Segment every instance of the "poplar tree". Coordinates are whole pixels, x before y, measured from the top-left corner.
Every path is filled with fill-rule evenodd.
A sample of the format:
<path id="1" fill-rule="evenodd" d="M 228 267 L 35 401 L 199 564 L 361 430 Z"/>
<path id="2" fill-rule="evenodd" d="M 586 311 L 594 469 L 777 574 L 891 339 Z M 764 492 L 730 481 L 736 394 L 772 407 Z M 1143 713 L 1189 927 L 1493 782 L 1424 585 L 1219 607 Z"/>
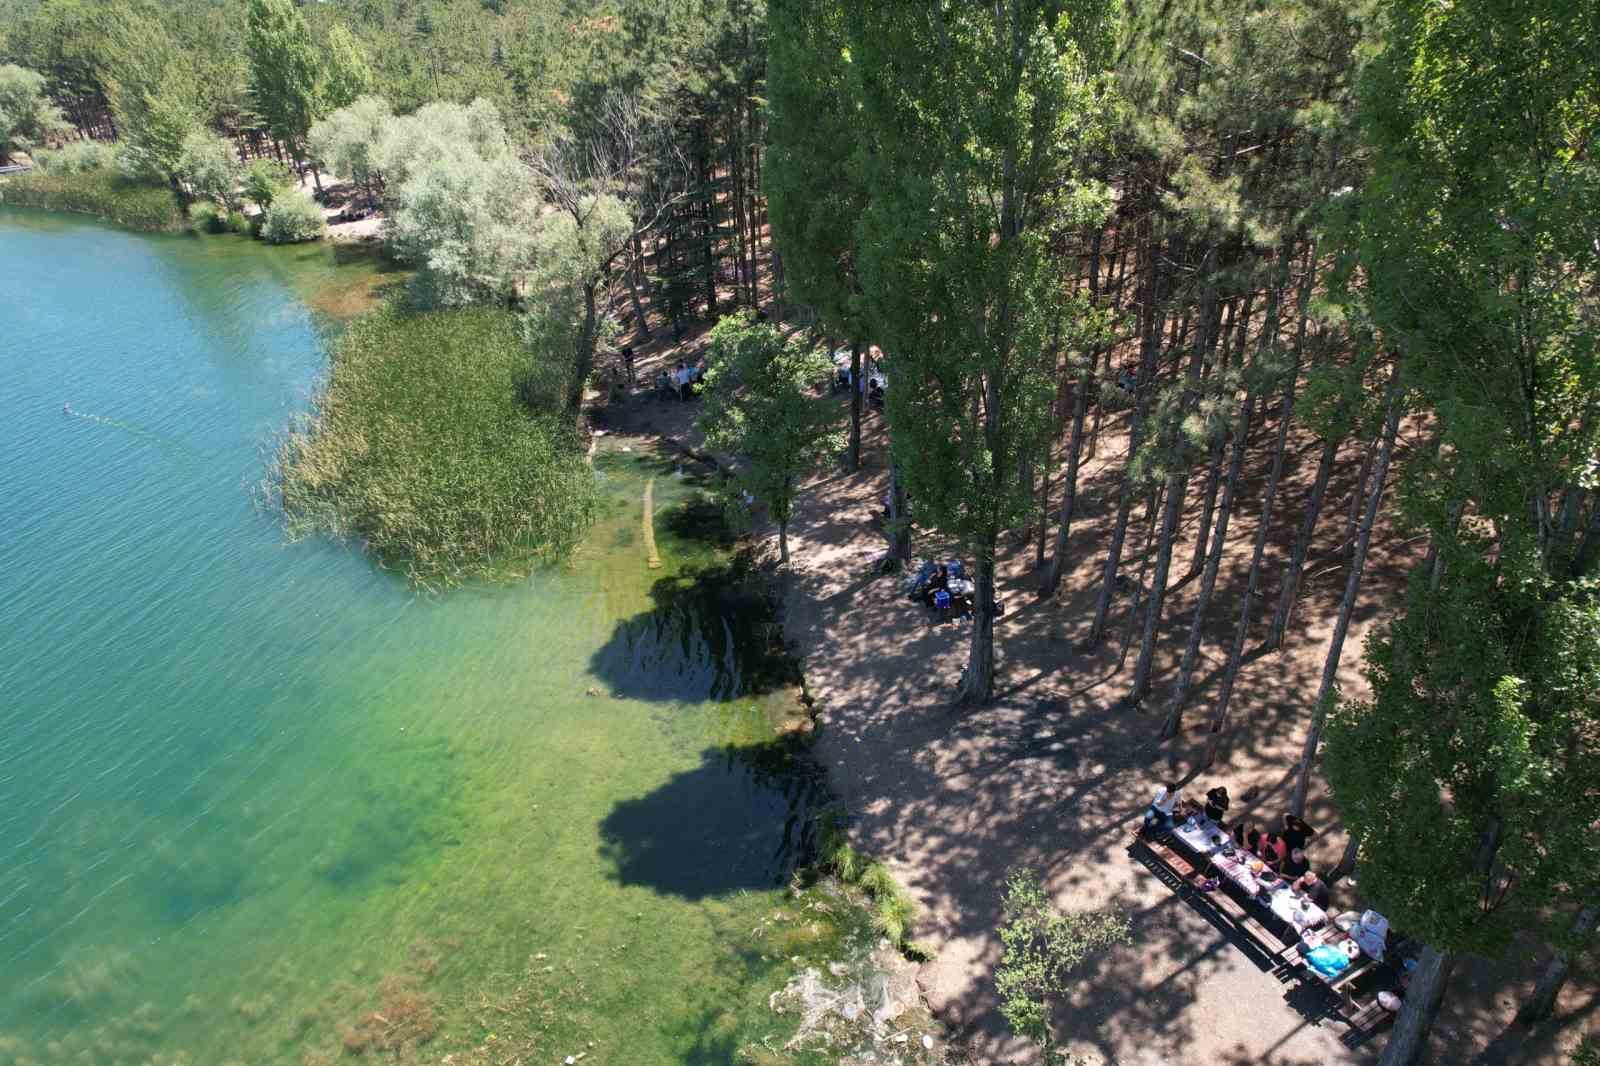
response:
<path id="1" fill-rule="evenodd" d="M 1361 105 L 1373 154 L 1373 177 L 1362 197 L 1361 244 L 1373 319 L 1387 340 L 1403 348 L 1412 406 L 1426 414 L 1440 446 L 1415 451 L 1399 484 L 1402 519 L 1430 537 L 1429 557 L 1411 575 L 1402 614 L 1370 639 L 1364 663 L 1373 696 L 1340 703 L 1328 726 L 1328 773 L 1347 825 L 1359 841 L 1363 891 L 1394 923 L 1427 943 L 1381 1063 L 1396 1066 L 1419 1061 L 1458 952 L 1499 956 L 1519 930 L 1544 930 L 1552 915 L 1561 933 L 1600 892 L 1592 845 L 1600 765 L 1600 590 L 1581 549 L 1584 510 L 1595 516 L 1600 378 L 1592 284 L 1600 259 L 1591 225 L 1600 170 L 1591 148 L 1600 132 L 1600 85 L 1593 76 L 1600 29 L 1583 5 L 1533 0 L 1497 5 L 1446 5 L 1401 0 L 1390 7 L 1385 49 L 1368 74 Z"/>
<path id="2" fill-rule="evenodd" d="M 250 64 L 250 83 L 256 106 L 272 133 L 284 142 L 298 164 L 302 158 L 300 145 L 313 123 L 324 112 L 322 64 L 304 20 L 292 0 L 249 0 L 246 43 Z M 314 177 L 320 192 L 320 178 L 313 169 Z"/>
<path id="3" fill-rule="evenodd" d="M 848 5 L 847 41 L 860 94 L 861 160 L 873 194 L 859 228 L 857 269 L 875 334 L 894 360 L 887 400 L 896 454 L 923 521 L 959 538 L 972 554 L 976 593 L 969 658 L 959 696 L 967 703 L 988 698 L 994 673 L 995 567 L 999 534 L 1027 519 L 1034 506 L 1029 474 L 1043 458 L 1051 431 L 1056 365 L 1053 328 L 1061 315 L 1069 338 L 1088 311 L 1086 301 L 1063 301 L 1048 237 L 1061 230 L 1103 223 L 1111 205 L 1103 183 L 1079 180 L 1086 158 L 1105 143 L 1108 60 L 1115 6 L 1108 0 L 1011 0 L 980 8 L 946 1 L 912 6 L 884 1 Z"/>
<path id="4" fill-rule="evenodd" d="M 837 0 L 773 0 L 769 8 L 768 106 L 770 139 L 765 172 L 774 239 L 784 256 L 785 283 L 795 299 L 817 311 L 823 331 L 845 337 L 851 346 L 852 394 L 848 462 L 852 471 L 860 465 L 862 348 L 868 332 L 855 265 L 855 229 L 870 197 L 861 160 L 855 157 L 856 98 L 850 83 L 851 56 L 845 40 L 843 13 Z"/>

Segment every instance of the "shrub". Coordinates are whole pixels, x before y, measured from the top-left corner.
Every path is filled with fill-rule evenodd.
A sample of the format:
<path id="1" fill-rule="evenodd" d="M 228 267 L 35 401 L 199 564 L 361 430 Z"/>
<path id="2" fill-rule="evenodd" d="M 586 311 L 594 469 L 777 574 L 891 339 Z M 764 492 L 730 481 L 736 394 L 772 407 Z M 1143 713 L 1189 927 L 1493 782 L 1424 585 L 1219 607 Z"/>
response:
<path id="1" fill-rule="evenodd" d="M 112 167 L 115 153 L 113 146 L 93 141 L 75 141 L 56 151 L 40 150 L 34 154 L 34 160 L 40 171 L 54 175 L 63 175 L 83 173 Z"/>
<path id="2" fill-rule="evenodd" d="M 201 201 L 190 205 L 189 216 L 191 225 L 195 230 L 210 233 L 220 233 L 226 230 L 226 213 L 217 205 L 209 201 Z"/>
<path id="3" fill-rule="evenodd" d="M 319 239 L 326 233 L 326 222 L 321 207 L 298 189 L 292 188 L 280 191 L 266 210 L 262 225 L 262 237 L 272 244 L 294 243 Z"/>
<path id="4" fill-rule="evenodd" d="M 532 410 L 517 390 L 529 360 L 514 314 L 489 308 L 413 313 L 390 306 L 355 322 L 339 339 L 327 382 L 306 425 L 286 439 L 280 451 L 278 486 L 292 535 L 316 530 L 363 540 L 384 564 L 403 569 L 415 582 L 432 585 L 521 574 L 538 562 L 555 560 L 573 549 L 593 515 L 598 493 L 578 435 L 560 411 L 561 396 L 543 396 Z"/>
<path id="5" fill-rule="evenodd" d="M 1011 871 L 1002 898 L 1004 920 L 998 932 L 1003 946 L 1002 960 L 995 973 L 995 987 L 1000 996 L 1002 1012 L 1015 1033 L 1039 1044 L 1047 1063 L 1051 1058 L 1053 1002 L 1066 993 L 1066 976 L 1090 956 L 1131 938 L 1127 919 L 1109 912 L 1068 913 L 1055 909 L 1040 882 L 1030 870 Z"/>
<path id="6" fill-rule="evenodd" d="M 247 236 L 253 235 L 254 229 L 251 219 L 243 213 L 238 211 L 232 211 L 227 214 L 226 221 L 226 229 L 236 234 Z"/>
<path id="7" fill-rule="evenodd" d="M 293 186 L 293 179 L 287 168 L 274 160 L 262 157 L 252 161 L 243 173 L 243 197 L 265 212 L 280 192 Z"/>
<path id="8" fill-rule="evenodd" d="M 162 185 L 130 180 L 113 169 L 103 168 L 79 173 L 30 173 L 0 180 L 0 202 L 12 205 L 88 214 L 137 230 L 168 231 L 182 229 L 184 222 L 182 210 L 171 189 Z"/>
<path id="9" fill-rule="evenodd" d="M 872 918 L 873 928 L 897 947 L 905 941 L 910 927 L 916 917 L 918 910 L 916 903 L 896 885 L 892 893 L 875 899 Z"/>

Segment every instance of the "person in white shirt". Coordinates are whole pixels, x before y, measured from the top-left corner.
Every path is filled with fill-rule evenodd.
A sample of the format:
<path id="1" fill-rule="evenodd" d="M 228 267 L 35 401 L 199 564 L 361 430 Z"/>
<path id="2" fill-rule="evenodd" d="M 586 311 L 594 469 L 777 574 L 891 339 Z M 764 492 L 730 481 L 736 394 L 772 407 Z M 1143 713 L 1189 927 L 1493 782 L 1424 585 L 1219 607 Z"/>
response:
<path id="1" fill-rule="evenodd" d="M 1173 821 L 1173 813 L 1180 799 L 1180 793 L 1176 783 L 1166 783 L 1159 788 L 1145 814 L 1141 832 L 1147 836 L 1156 825 L 1163 830 L 1171 828 Z"/>

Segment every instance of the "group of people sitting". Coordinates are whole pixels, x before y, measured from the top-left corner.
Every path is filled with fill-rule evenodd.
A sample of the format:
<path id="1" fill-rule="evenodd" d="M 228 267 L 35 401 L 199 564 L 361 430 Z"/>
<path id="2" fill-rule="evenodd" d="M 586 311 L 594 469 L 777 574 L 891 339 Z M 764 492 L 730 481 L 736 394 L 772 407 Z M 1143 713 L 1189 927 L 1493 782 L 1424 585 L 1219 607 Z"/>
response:
<path id="1" fill-rule="evenodd" d="M 959 559 L 946 562 L 925 561 L 907 585 L 908 596 L 930 608 L 939 616 L 951 615 L 963 618 L 972 614 L 975 606 L 976 583 L 966 575 L 965 565 Z M 1003 602 L 997 598 L 991 601 L 991 611 L 994 617 L 1000 617 L 1004 611 Z"/>
<path id="2" fill-rule="evenodd" d="M 685 401 L 692 397 L 704 373 L 704 366 L 703 362 L 690 366 L 680 359 L 670 372 L 664 369 L 659 372 L 655 381 L 657 392 L 664 396 L 672 396 Z"/>
<path id="3" fill-rule="evenodd" d="M 1148 837 L 1170 829 L 1177 819 L 1198 813 L 1219 827 L 1231 831 L 1235 848 L 1255 856 L 1269 869 L 1291 883 L 1291 887 L 1305 894 L 1320 908 L 1327 909 L 1330 901 L 1328 888 L 1311 868 L 1305 849 L 1315 830 L 1297 816 L 1285 812 L 1281 830 L 1276 832 L 1239 818 L 1230 825 L 1225 819 L 1231 802 L 1226 787 L 1218 786 L 1207 791 L 1204 805 L 1183 798 L 1176 782 L 1161 785 L 1145 814 L 1141 833 Z"/>
<path id="4" fill-rule="evenodd" d="M 861 383 L 864 395 L 870 407 L 881 409 L 884 403 L 884 391 L 886 380 L 875 362 L 868 360 L 863 370 Z M 834 353 L 835 367 L 832 387 L 835 392 L 848 390 L 854 383 L 848 355 L 842 351 Z"/>

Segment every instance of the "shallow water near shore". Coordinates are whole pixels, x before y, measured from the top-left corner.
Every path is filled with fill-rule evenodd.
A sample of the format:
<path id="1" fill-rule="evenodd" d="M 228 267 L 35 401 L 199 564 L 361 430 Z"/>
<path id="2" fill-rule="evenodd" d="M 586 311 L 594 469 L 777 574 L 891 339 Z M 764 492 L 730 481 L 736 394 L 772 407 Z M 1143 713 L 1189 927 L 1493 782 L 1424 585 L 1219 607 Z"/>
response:
<path id="1" fill-rule="evenodd" d="M 286 545 L 276 518 L 253 499 L 276 433 L 309 402 L 335 322 L 388 282 L 370 258 L 327 248 L 269 249 L 230 237 L 143 237 L 42 213 L 0 212 L 0 610 L 0 1063 L 318 1063 L 358 1054 L 390 1061 L 493 1061 L 497 1045 L 551 1061 L 585 1051 L 589 1062 L 721 1063 L 774 1028 L 765 995 L 783 981 L 773 945 L 752 933 L 778 901 L 821 781 L 772 730 L 795 697 L 770 645 L 766 602 L 735 574 L 689 479 L 655 456 L 614 446 L 596 458 L 607 505 L 571 565 L 515 585 L 421 596 L 350 547 L 314 540 Z M 646 570 L 639 500 L 653 477 L 662 570 Z"/>

